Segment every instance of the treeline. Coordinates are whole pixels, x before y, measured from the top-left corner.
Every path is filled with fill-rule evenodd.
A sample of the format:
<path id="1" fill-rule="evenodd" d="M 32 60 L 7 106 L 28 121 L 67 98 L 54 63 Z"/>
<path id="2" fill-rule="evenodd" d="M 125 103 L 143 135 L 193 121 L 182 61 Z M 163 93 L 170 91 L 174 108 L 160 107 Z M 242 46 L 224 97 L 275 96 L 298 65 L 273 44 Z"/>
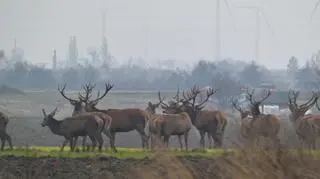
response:
<path id="1" fill-rule="evenodd" d="M 305 65 L 299 67 L 298 59 L 293 57 L 289 59 L 287 69 L 281 70 L 270 70 L 253 62 L 247 63 L 241 61 L 229 60 L 224 60 L 216 62 L 201 60 L 189 71 L 181 69 L 171 70 L 152 68 L 146 68 L 136 65 L 124 65 L 120 67 L 107 69 L 109 70 L 98 69 L 91 66 L 74 69 L 73 68 L 67 69 L 54 70 L 42 68 L 28 64 L 24 62 L 18 62 L 11 68 L 0 71 L 0 84 L 4 84 L 15 88 L 24 89 L 51 89 L 56 88 L 58 84 L 62 84 L 67 83 L 69 89 L 79 89 L 83 83 L 91 81 L 98 84 L 102 88 L 105 81 L 109 81 L 115 84 L 115 90 L 176 90 L 178 85 L 181 88 L 188 88 L 196 83 L 201 86 L 205 86 L 213 84 L 216 87 L 225 89 L 220 92 L 232 94 L 240 88 L 246 86 L 255 87 L 259 87 L 262 83 L 266 82 L 275 84 L 279 88 L 291 87 L 300 88 L 312 88 L 318 81 L 318 74 L 312 70 L 315 62 L 308 61 Z"/>

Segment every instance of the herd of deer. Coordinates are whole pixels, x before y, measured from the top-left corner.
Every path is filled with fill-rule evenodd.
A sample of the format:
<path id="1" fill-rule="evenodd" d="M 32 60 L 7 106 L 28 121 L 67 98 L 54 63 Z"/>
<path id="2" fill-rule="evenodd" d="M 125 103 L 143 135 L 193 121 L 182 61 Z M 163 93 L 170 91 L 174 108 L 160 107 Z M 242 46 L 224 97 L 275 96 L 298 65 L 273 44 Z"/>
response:
<path id="1" fill-rule="evenodd" d="M 106 83 L 104 92 L 101 96 L 99 90 L 96 98 L 92 100 L 92 93 L 96 86 L 89 83 L 82 87 L 86 95 L 79 93 L 77 98 L 73 99 L 65 95 L 66 84 L 61 90 L 58 86 L 58 90 L 63 97 L 68 100 L 73 107 L 73 112 L 71 117 L 66 117 L 60 121 L 54 118 L 57 108 L 48 114 L 42 108 L 43 116 L 42 127 L 48 126 L 52 133 L 62 136 L 65 138 L 61 147 L 61 152 L 65 145 L 69 142 L 71 151 L 74 151 L 79 136 L 83 137 L 82 146 L 84 151 L 87 135 L 91 139 L 92 143 L 91 151 L 93 151 L 98 143 L 100 152 L 102 148 L 103 142 L 102 132 L 110 139 L 110 145 L 113 151 L 117 152 L 115 145 L 115 137 L 117 132 L 127 132 L 135 130 L 140 134 L 142 144 L 142 148 L 149 148 L 149 138 L 151 143 L 151 148 L 154 148 L 157 141 L 162 141 L 167 149 L 170 136 L 177 136 L 179 140 L 181 149 L 183 148 L 181 136 L 184 136 L 185 150 L 188 150 L 188 139 L 190 131 L 193 125 L 199 132 L 201 137 L 200 142 L 200 149 L 204 151 L 205 145 L 205 137 L 206 133 L 210 142 L 214 141 L 215 147 L 222 147 L 224 133 L 227 123 L 227 115 L 223 111 L 211 109 L 204 109 L 209 98 L 216 93 L 217 89 L 209 88 L 206 92 L 206 96 L 202 95 L 200 88 L 196 85 L 191 88 L 189 92 L 183 92 L 181 96 L 179 89 L 171 102 L 165 103 L 159 91 L 158 94 L 159 101 L 154 104 L 150 102 L 145 110 L 137 108 L 113 109 L 107 109 L 105 110 L 96 108 L 97 104 L 107 95 L 114 85 Z M 280 118 L 271 114 L 262 114 L 259 109 L 260 104 L 269 97 L 271 93 L 269 90 L 262 99 L 258 101 L 254 98 L 254 89 L 251 92 L 247 91 L 247 98 L 251 104 L 250 110 L 243 110 L 234 99 L 231 105 L 240 112 L 241 124 L 240 122 L 241 136 L 252 141 L 260 137 L 266 137 L 272 140 L 277 146 L 280 141 L 278 137 L 278 133 L 280 129 Z M 297 105 L 297 99 L 300 93 L 296 91 L 290 91 L 288 97 L 289 101 L 288 105 L 291 112 L 289 118 L 293 125 L 297 135 L 301 141 L 307 143 L 310 147 L 315 148 L 315 142 L 317 137 L 320 133 L 320 115 L 309 114 L 305 115 L 306 112 L 315 105 L 320 110 L 317 102 L 320 95 L 314 92 L 311 98 L 305 103 L 301 105 Z M 7 140 L 12 149 L 12 142 L 11 138 L 6 131 L 6 127 L 9 121 L 7 116 L 0 112 L 0 127 L 1 149 L 2 151 Z M 156 109 L 162 107 L 162 114 L 157 114 Z M 196 103 L 198 96 L 201 99 Z M 149 131 L 147 135 L 146 129 Z"/>

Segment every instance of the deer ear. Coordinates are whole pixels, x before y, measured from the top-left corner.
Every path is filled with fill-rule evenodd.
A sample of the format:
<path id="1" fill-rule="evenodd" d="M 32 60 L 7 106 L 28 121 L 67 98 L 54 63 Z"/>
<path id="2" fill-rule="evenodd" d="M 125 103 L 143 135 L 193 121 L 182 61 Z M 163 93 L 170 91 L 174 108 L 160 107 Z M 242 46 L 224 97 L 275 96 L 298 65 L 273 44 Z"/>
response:
<path id="1" fill-rule="evenodd" d="M 42 112 L 44 116 L 47 116 L 45 111 L 42 107 Z"/>
<path id="2" fill-rule="evenodd" d="M 50 114 L 52 117 L 55 116 L 55 115 L 57 111 L 57 106 Z"/>
<path id="3" fill-rule="evenodd" d="M 148 105 L 150 107 L 152 107 L 152 104 L 149 100 Z"/>

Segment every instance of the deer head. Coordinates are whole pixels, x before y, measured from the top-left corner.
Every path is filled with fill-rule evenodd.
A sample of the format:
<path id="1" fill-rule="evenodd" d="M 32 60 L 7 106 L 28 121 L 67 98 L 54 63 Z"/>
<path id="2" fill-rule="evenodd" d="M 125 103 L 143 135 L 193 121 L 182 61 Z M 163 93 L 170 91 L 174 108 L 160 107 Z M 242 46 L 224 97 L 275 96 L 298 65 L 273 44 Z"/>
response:
<path id="1" fill-rule="evenodd" d="M 44 118 L 43 116 L 43 121 L 41 122 L 41 126 L 44 127 L 48 125 L 48 121 L 52 119 L 53 119 L 53 118 L 55 115 L 57 111 L 57 106 L 52 112 L 47 115 L 44 109 L 42 107 L 42 111 Z"/>
<path id="2" fill-rule="evenodd" d="M 240 112 L 240 116 L 242 120 L 243 119 L 249 116 L 250 112 L 251 111 L 244 110 L 239 106 L 238 101 L 237 102 L 234 98 L 232 101 L 232 104 L 233 108 Z"/>
<path id="3" fill-rule="evenodd" d="M 290 120 L 294 121 L 298 118 L 305 115 L 306 112 L 310 109 L 311 109 L 314 104 L 316 104 L 317 101 L 319 97 L 315 92 L 312 92 L 312 95 L 310 99 L 306 102 L 300 105 L 297 104 L 297 99 L 299 96 L 300 92 L 298 91 L 293 90 L 289 90 L 288 97 L 288 105 L 290 112 L 291 110 L 291 115 Z"/>
<path id="4" fill-rule="evenodd" d="M 250 93 L 248 89 L 247 92 L 247 97 L 246 95 L 247 101 L 248 99 L 251 105 L 251 112 L 253 116 L 257 116 L 261 114 L 259 108 L 259 107 L 263 101 L 267 99 L 271 94 L 271 91 L 269 90 L 264 90 L 265 94 L 259 101 L 256 101 L 254 95 L 255 90 L 253 88 L 253 91 L 252 89 Z"/>
<path id="5" fill-rule="evenodd" d="M 76 99 L 72 99 L 72 98 L 66 96 L 65 93 L 66 85 L 65 83 L 62 89 L 61 90 L 59 86 L 58 85 L 58 90 L 62 96 L 63 97 L 69 101 L 70 103 L 74 108 L 72 116 L 73 115 L 74 115 L 81 112 L 84 112 L 84 107 L 81 99 L 80 98 Z"/>

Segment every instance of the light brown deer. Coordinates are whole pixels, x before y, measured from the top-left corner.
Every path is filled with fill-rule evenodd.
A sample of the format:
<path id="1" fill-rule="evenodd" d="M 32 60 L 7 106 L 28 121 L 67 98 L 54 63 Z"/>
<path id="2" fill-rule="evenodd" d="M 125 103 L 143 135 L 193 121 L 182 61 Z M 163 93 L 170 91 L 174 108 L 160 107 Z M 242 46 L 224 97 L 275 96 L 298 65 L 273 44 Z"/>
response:
<path id="1" fill-rule="evenodd" d="M 205 143 L 204 139 L 206 132 L 214 139 L 216 147 L 221 147 L 225 128 L 227 124 L 227 118 L 225 113 L 221 111 L 217 110 L 203 110 L 207 101 L 212 95 L 216 93 L 217 89 L 209 88 L 207 91 L 205 100 L 201 97 L 199 104 L 195 104 L 196 96 L 201 92 L 198 86 L 194 85 L 194 86 L 187 95 L 183 92 L 184 99 L 179 99 L 180 103 L 173 106 L 169 106 L 163 103 L 162 108 L 164 109 L 164 113 L 173 114 L 178 114 L 182 112 L 187 112 L 190 117 L 193 125 L 197 128 L 199 132 L 201 137 L 200 142 L 200 148 L 204 151 Z"/>
<path id="2" fill-rule="evenodd" d="M 148 137 L 144 131 L 146 124 L 148 120 L 148 116 L 147 112 L 141 109 L 137 108 L 114 109 L 109 109 L 105 110 L 96 108 L 96 106 L 99 102 L 102 99 L 106 96 L 109 91 L 113 86 L 113 85 L 109 87 L 111 88 L 106 88 L 105 92 L 100 96 L 100 92 L 99 90 L 97 97 L 93 100 L 88 99 L 90 98 L 84 98 L 83 96 L 79 96 L 79 97 L 85 104 L 85 108 L 87 112 L 102 112 L 108 115 L 112 118 L 112 122 L 110 128 L 110 133 L 111 137 L 110 144 L 112 148 L 115 148 L 115 134 L 118 132 L 128 132 L 134 130 L 135 130 L 140 134 L 143 148 L 147 147 L 148 149 Z"/>
<path id="3" fill-rule="evenodd" d="M 57 109 L 56 107 L 51 113 L 47 114 L 43 108 L 42 110 L 44 117 L 42 123 L 41 121 L 41 126 L 44 127 L 48 126 L 52 133 L 59 135 L 64 137 L 65 139 L 61 147 L 61 152 L 69 140 L 70 146 L 70 150 L 74 152 L 74 137 L 83 136 L 89 136 L 92 142 L 92 152 L 95 148 L 98 140 L 99 146 L 99 151 L 102 151 L 103 139 L 100 132 L 108 133 L 105 130 L 106 128 L 103 120 L 99 116 L 88 113 L 75 116 L 71 117 L 66 117 L 62 120 L 58 120 L 54 118 L 56 113 Z"/>
<path id="4" fill-rule="evenodd" d="M 0 132 L 1 146 L 1 150 L 4 150 L 5 143 L 7 140 L 11 149 L 13 148 L 12 141 L 11 137 L 10 136 L 6 131 L 7 126 L 9 122 L 9 120 L 8 116 L 1 112 L 0 113 Z"/>
<path id="5" fill-rule="evenodd" d="M 166 148 L 168 148 L 168 144 L 170 136 L 175 135 L 178 137 L 180 145 L 180 146 L 181 151 L 183 147 L 182 140 L 182 136 L 184 136 L 185 144 L 185 149 L 188 150 L 188 141 L 189 133 L 192 127 L 191 119 L 190 118 L 188 114 L 184 112 L 183 113 L 175 114 L 155 114 L 155 110 L 153 110 L 154 108 L 159 106 L 159 104 L 163 103 L 164 98 L 163 100 L 160 95 L 160 91 L 159 93 L 158 91 L 159 103 L 153 105 L 149 101 L 149 105 L 147 109 L 147 110 L 149 114 L 149 136 L 151 137 L 151 141 L 158 140 L 163 136 L 163 141 L 165 145 Z M 153 139 L 155 135 L 156 139 Z M 152 141 L 152 146 L 154 145 Z"/>
<path id="6" fill-rule="evenodd" d="M 96 86 L 94 86 L 89 83 L 82 86 L 86 93 L 85 97 L 84 97 L 79 93 L 78 99 L 73 99 L 65 95 L 66 84 L 64 85 L 62 89 L 61 90 L 58 86 L 58 90 L 63 97 L 68 100 L 73 107 L 74 107 L 73 111 L 72 116 L 76 116 L 86 114 L 87 112 L 83 103 L 82 97 L 83 98 L 89 98 L 91 97 L 90 94 L 93 89 Z M 109 130 L 112 122 L 112 118 L 106 114 L 101 112 L 94 112 L 90 114 L 96 115 L 102 119 L 106 128 L 106 133 L 105 133 L 110 139 L 110 132 Z M 82 142 L 83 151 L 85 150 L 86 136 L 83 136 L 83 144 Z M 106 84 L 106 90 L 110 90 L 112 88 L 110 84 Z M 73 144 L 76 146 L 78 136 L 75 136 Z"/>
<path id="7" fill-rule="evenodd" d="M 275 145 L 279 145 L 280 141 L 278 137 L 278 133 L 280 129 L 280 118 L 274 115 L 270 114 L 262 114 L 259 109 L 259 107 L 262 103 L 265 100 L 271 95 L 271 91 L 269 90 L 265 90 L 265 95 L 258 101 L 256 100 L 254 96 L 255 90 L 252 90 L 250 93 L 248 89 L 247 92 L 247 98 L 249 101 L 251 105 L 250 110 L 251 117 L 248 116 L 241 121 L 242 135 L 246 138 L 257 139 L 257 138 L 262 136 L 271 139 L 274 143 Z M 242 112 L 241 114 L 243 116 L 244 116 Z"/>
<path id="8" fill-rule="evenodd" d="M 316 147 L 316 140 L 319 134 L 320 120 L 320 115 L 313 114 L 309 114 L 305 115 L 305 113 L 315 105 L 315 103 L 318 108 L 317 101 L 319 97 L 318 93 L 313 92 L 312 97 L 306 102 L 300 105 L 297 104 L 297 99 L 299 96 L 299 91 L 290 90 L 288 94 L 288 106 L 291 113 L 289 116 L 289 119 L 292 123 L 299 140 L 303 146 L 304 142 L 309 147 L 315 149 Z"/>

